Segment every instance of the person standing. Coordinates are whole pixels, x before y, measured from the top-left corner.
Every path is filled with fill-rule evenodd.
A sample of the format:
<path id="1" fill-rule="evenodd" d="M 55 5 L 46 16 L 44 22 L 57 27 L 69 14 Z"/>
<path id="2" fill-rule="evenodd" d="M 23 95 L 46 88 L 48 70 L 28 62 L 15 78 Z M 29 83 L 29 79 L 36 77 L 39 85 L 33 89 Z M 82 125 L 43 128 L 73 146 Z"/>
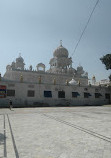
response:
<path id="1" fill-rule="evenodd" d="M 11 99 L 9 100 L 10 110 L 12 109 L 12 100 Z"/>

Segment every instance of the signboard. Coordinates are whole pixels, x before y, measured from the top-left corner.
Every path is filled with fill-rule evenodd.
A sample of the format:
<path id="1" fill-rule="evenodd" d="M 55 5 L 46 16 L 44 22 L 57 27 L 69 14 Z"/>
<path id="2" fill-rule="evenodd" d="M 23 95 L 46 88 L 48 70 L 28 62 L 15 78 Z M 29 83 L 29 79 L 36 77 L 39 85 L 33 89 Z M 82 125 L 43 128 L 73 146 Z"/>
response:
<path id="1" fill-rule="evenodd" d="M 4 85 L 0 85 L 0 98 L 5 98 L 6 96 L 6 86 Z"/>

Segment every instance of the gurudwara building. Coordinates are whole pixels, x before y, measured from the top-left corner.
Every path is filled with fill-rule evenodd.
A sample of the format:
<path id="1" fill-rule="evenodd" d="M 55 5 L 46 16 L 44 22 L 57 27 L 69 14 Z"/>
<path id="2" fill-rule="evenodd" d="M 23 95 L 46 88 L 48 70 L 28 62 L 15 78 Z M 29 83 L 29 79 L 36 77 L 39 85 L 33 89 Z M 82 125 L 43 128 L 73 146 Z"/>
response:
<path id="1" fill-rule="evenodd" d="M 35 71 L 30 64 L 29 69 L 25 69 L 25 66 L 24 59 L 19 55 L 15 62 L 12 62 L 11 65 L 7 65 L 6 68 L 6 72 L 3 77 L 1 75 L 0 78 L 0 107 L 3 107 L 8 106 L 9 100 L 11 99 L 15 107 L 30 106 L 62 106 L 85 105 L 99 105 L 106 104 L 110 103 L 111 99 L 111 90 L 110 86 L 103 86 L 95 84 L 96 80 L 94 75 L 92 79 L 92 83 L 88 84 L 88 73 L 84 71 L 83 66 L 78 66 L 76 70 L 72 66 L 72 59 L 69 55 L 68 50 L 62 46 L 61 42 L 60 45 L 53 53 L 53 58 L 51 58 L 49 63 L 50 65 L 50 69 L 46 71 L 45 69 L 45 65 L 42 63 L 37 64 Z"/>

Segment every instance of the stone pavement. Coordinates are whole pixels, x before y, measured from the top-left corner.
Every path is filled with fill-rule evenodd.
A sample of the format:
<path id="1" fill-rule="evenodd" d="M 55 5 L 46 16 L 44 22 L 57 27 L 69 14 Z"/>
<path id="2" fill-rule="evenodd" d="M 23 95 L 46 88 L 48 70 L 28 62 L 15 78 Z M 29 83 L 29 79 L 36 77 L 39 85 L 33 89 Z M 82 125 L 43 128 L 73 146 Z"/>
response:
<path id="1" fill-rule="evenodd" d="M 35 108 L 14 108 L 12 111 L 8 109 L 0 109 L 0 158 L 6 158 L 4 157 L 11 158 L 111 158 L 111 106 L 87 106 L 85 107 L 57 107 Z"/>

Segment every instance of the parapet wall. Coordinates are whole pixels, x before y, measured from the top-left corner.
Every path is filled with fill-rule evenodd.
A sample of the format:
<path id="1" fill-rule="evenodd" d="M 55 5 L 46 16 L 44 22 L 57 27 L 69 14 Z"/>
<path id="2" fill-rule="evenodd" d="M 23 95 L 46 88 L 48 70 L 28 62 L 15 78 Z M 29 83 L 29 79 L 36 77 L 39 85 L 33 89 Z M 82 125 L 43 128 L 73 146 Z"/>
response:
<path id="1" fill-rule="evenodd" d="M 11 71 L 7 71 L 4 76 L 4 80 L 5 79 L 12 81 L 20 81 L 21 75 L 23 76 L 23 80 L 24 82 L 39 83 L 39 77 L 41 77 L 41 82 L 44 83 L 52 84 L 54 79 L 55 79 L 57 84 L 65 84 L 66 80 L 71 81 L 73 77 L 73 75 L 63 74 L 56 74 L 44 72 L 31 71 L 19 70 L 9 70 Z M 81 78 L 83 77 L 79 78 L 78 77 L 74 78 L 77 82 L 80 81 L 82 85 L 88 85 L 88 78 Z"/>

